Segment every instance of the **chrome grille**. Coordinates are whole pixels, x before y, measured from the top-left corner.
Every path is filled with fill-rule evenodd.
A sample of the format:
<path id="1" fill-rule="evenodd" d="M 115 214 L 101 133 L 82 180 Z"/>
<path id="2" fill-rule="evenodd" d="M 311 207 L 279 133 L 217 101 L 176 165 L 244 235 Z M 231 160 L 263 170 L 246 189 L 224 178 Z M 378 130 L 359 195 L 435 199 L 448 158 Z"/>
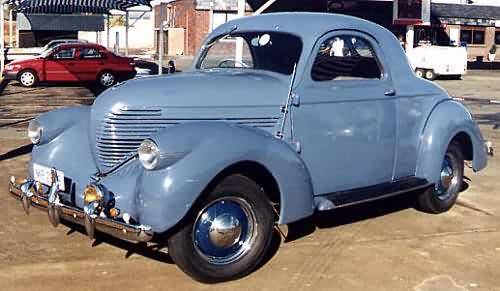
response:
<path id="1" fill-rule="evenodd" d="M 96 133 L 96 151 L 99 164 L 103 167 L 107 168 L 111 168 L 120 163 L 136 151 L 143 140 L 153 135 L 161 129 L 184 122 L 207 121 L 218 121 L 233 122 L 238 124 L 262 128 L 271 128 L 275 127 L 280 117 L 248 118 L 234 118 L 230 117 L 224 118 L 167 118 L 163 116 L 161 109 L 121 109 L 116 112 L 111 112 L 101 121 Z"/>

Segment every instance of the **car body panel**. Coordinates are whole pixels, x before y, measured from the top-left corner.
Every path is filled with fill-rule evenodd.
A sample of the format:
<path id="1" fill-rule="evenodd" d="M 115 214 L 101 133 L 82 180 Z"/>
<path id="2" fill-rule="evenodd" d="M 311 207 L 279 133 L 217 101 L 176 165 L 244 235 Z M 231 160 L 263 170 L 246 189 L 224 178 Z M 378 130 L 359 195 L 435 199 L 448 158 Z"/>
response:
<path id="1" fill-rule="evenodd" d="M 442 88 L 415 76 L 397 39 L 387 30 L 370 22 L 342 15 L 302 13 L 278 13 L 270 15 L 242 18 L 220 26 L 211 33 L 204 45 L 231 31 L 278 31 L 298 35 L 303 41 L 302 55 L 296 66 L 296 75 L 289 75 L 243 68 L 196 70 L 196 63 L 203 54 L 199 54 L 191 72 L 166 76 L 144 78 L 123 83 L 104 92 L 90 108 L 47 113 L 37 119 L 48 129 L 44 132 L 47 138 L 33 148 L 32 161 L 64 171 L 73 184 L 67 198 L 78 207 L 83 207 L 82 189 L 95 179 L 115 195 L 117 207 L 131 216 L 134 221 L 151 226 L 155 232 L 168 231 L 185 217 L 218 175 L 235 164 L 251 162 L 259 165 L 268 171 L 278 186 L 280 194 L 280 223 L 290 223 L 311 215 L 315 209 L 329 209 L 322 204 L 321 197 L 334 191 L 356 195 L 351 189 L 372 189 L 380 185 L 392 189 L 395 183 L 417 186 L 428 185 L 438 180 L 444 152 L 453 137 L 462 131 L 470 137 L 473 148 L 473 168 L 480 171 L 486 164 L 484 141 L 469 112 L 461 105 L 453 101 Z M 312 80 L 311 69 L 321 41 L 329 36 L 347 32 L 367 36 L 374 47 L 382 69 L 381 80 L 348 80 L 319 83 Z M 135 157 L 138 146 L 146 138 L 153 139 L 162 153 L 158 168 L 146 171 Z"/>

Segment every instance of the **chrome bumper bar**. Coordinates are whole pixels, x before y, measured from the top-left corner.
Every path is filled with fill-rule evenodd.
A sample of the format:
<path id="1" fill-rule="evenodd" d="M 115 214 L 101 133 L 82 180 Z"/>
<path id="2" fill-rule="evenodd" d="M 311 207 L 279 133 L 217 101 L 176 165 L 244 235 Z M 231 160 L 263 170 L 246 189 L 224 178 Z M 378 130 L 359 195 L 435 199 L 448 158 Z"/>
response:
<path id="1" fill-rule="evenodd" d="M 81 225 L 85 226 L 87 233 L 92 240 L 94 236 L 94 230 L 96 230 L 124 240 L 146 242 L 150 241 L 153 236 L 153 232 L 150 226 L 128 224 L 109 218 L 105 218 L 98 216 L 93 216 L 89 217 L 83 210 L 60 203 L 57 191 L 57 185 L 55 182 L 50 188 L 48 195 L 39 194 L 33 181 L 27 180 L 20 180 L 12 177 L 9 186 L 9 191 L 11 195 L 21 201 L 25 212 L 29 214 L 30 205 L 43 210 L 47 210 L 50 222 L 56 227 L 61 219 Z"/>
<path id="2" fill-rule="evenodd" d="M 488 155 L 490 156 L 494 156 L 494 150 L 493 145 L 491 141 L 486 141 L 485 144 L 486 150 Z"/>

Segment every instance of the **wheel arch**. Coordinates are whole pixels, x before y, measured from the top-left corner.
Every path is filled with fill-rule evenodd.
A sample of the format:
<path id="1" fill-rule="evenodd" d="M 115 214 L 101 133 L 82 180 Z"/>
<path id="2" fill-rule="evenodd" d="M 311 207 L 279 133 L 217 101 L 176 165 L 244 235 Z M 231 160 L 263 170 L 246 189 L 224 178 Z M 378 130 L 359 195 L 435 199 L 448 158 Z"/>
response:
<path id="1" fill-rule="evenodd" d="M 196 200 L 201 200 L 203 195 L 204 195 L 212 189 L 225 178 L 234 174 L 240 174 L 249 178 L 262 187 L 264 193 L 273 205 L 281 205 L 281 198 L 282 200 L 280 189 L 276 179 L 267 167 L 258 162 L 249 160 L 237 162 L 227 167 L 221 171 L 210 181 L 200 197 Z M 275 209 L 279 215 L 281 211 L 280 207 Z"/>
<path id="2" fill-rule="evenodd" d="M 472 166 L 475 171 L 479 171 L 485 167 L 487 163 L 487 154 L 483 138 L 480 131 L 469 112 L 462 104 L 450 99 L 447 99 L 437 104 L 431 112 L 423 129 L 420 140 L 417 163 L 415 174 L 418 177 L 425 178 L 430 182 L 436 183 L 439 176 L 439 170 L 446 151 L 450 143 L 454 141 L 459 142 L 465 158 L 472 161 Z"/>

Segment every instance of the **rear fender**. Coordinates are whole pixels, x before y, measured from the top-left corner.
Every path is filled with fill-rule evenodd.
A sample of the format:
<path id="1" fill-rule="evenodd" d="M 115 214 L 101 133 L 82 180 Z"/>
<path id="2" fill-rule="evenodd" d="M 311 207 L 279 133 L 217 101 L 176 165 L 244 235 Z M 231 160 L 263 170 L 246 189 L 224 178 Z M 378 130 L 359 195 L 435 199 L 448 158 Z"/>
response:
<path id="1" fill-rule="evenodd" d="M 439 181 L 442 162 L 448 146 L 456 136 L 464 132 L 470 140 L 472 145 L 472 166 L 475 171 L 479 171 L 486 167 L 487 163 L 487 153 L 483 138 L 477 125 L 473 119 L 469 111 L 460 103 L 446 98 L 445 100 L 437 104 L 430 114 L 428 118 L 421 137 L 419 154 L 416 171 L 416 176 L 424 178 L 431 182 L 436 183 Z"/>

